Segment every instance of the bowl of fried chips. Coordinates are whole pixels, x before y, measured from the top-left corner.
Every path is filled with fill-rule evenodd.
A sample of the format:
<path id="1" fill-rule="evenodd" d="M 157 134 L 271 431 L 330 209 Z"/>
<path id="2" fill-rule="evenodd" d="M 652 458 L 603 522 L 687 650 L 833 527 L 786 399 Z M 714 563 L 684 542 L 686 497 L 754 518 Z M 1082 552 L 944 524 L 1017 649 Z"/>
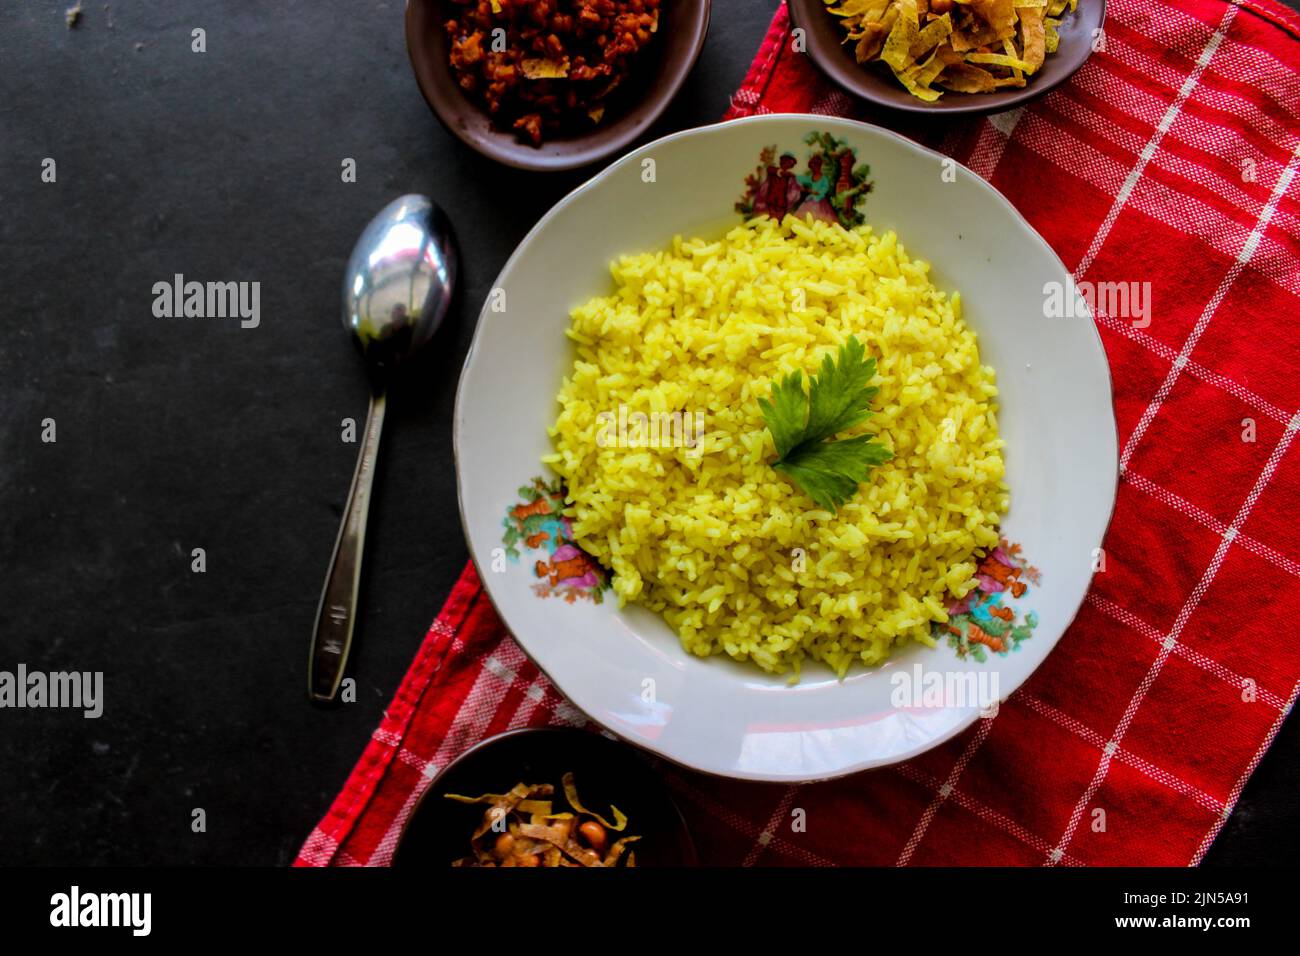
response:
<path id="1" fill-rule="evenodd" d="M 400 868 L 532 867 L 649 868 L 695 866 L 698 861 L 695 845 L 661 767 L 637 749 L 600 733 L 569 726 L 518 728 L 487 738 L 462 752 L 438 772 L 407 819 L 390 864 Z"/>
<path id="2" fill-rule="evenodd" d="M 886 107 L 915 112 L 982 113 L 1003 111 L 1049 91 L 1078 70 L 1100 40 L 1106 0 L 788 0 L 790 13 L 811 58 L 827 76 L 850 93 Z"/>

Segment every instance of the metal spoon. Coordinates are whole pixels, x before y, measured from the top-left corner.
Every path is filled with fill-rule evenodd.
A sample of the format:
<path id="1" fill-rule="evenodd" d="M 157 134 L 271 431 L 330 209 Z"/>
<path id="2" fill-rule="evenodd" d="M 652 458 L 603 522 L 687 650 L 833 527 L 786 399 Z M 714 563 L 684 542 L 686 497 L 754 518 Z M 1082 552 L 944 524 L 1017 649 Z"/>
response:
<path id="1" fill-rule="evenodd" d="M 348 263 L 343 290 L 343 318 L 371 371 L 372 394 L 359 457 L 318 610 L 309 664 L 309 691 L 312 701 L 331 702 L 336 698 L 343 677 L 354 629 L 359 578 L 373 477 L 386 406 L 386 384 L 394 367 L 429 341 L 447 313 L 457 274 L 457 254 L 450 222 L 441 209 L 425 196 L 410 193 L 392 201 L 371 220 L 355 245 Z"/>

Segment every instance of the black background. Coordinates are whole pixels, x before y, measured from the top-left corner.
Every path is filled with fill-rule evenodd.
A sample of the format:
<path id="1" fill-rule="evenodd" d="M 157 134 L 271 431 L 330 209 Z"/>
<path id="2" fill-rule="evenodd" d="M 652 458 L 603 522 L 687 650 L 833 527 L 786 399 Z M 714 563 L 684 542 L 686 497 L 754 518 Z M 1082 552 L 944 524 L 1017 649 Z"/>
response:
<path id="1" fill-rule="evenodd" d="M 60 710 L 0 711 L 0 862 L 11 864 L 288 864 L 345 779 L 467 556 L 457 513 L 450 430 L 455 384 L 481 301 L 514 245 L 549 206 L 595 171 L 532 175 L 497 166 L 465 148 L 438 126 L 419 95 L 406 59 L 401 0 L 86 2 L 79 27 L 65 28 L 66 0 L 0 0 L 0 669 L 104 671 L 106 712 L 98 721 Z M 429 193 L 449 212 L 459 235 L 463 272 L 458 302 L 430 351 L 392 393 L 371 519 L 355 670 L 359 701 L 332 712 L 311 708 L 304 697 L 308 636 L 358 448 L 339 439 L 342 418 L 365 419 L 365 373 L 338 319 L 344 261 L 364 224 L 387 200 L 409 190 Z M 1300 735 L 1292 721 L 1264 760 L 1206 862 L 1293 862 L 1297 849 Z M 715 0 L 710 39 L 690 79 L 654 135 L 717 120 L 745 73 L 775 6 L 772 0 Z M 261 282 L 262 327 L 244 330 L 235 321 L 154 319 L 152 285 L 171 276 Z M 43 158 L 57 160 L 57 184 L 40 182 Z M 207 573 L 191 573 L 191 549 L 206 549 Z M 207 53 L 192 53 L 190 30 L 207 30 Z M 41 420 L 57 420 L 57 443 L 41 443 Z M 208 832 L 191 833 L 191 811 L 206 810 Z M 357 183 L 341 182 L 341 161 L 356 159 Z"/>

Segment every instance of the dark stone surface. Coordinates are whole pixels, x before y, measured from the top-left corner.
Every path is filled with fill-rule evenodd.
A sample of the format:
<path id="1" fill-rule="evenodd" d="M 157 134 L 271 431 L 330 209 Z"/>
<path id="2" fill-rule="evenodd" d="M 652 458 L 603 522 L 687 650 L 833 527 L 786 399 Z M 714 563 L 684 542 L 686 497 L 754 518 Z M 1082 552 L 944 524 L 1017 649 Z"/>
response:
<path id="1" fill-rule="evenodd" d="M 449 137 L 429 114 L 406 65 L 400 1 L 87 3 L 77 29 L 64 27 L 65 2 L 34 0 L 0 9 L 0 277 L 5 335 L 0 342 L 0 666 L 104 671 L 106 715 L 94 721 L 66 711 L 0 711 L 0 861 L 12 864 L 287 864 L 345 779 L 467 556 L 456 511 L 450 428 L 455 383 L 481 300 L 507 255 L 539 215 L 592 170 L 544 177 L 493 166 Z M 357 448 L 340 441 L 340 419 L 365 417 L 365 376 L 338 320 L 339 279 L 352 242 L 373 211 L 405 190 L 431 193 L 455 220 L 463 255 L 463 292 L 433 351 L 394 392 L 372 515 L 355 667 L 360 700 L 333 712 L 305 703 L 307 641 Z M 1209 859 L 1229 863 L 1295 859 L 1300 731 L 1284 727 Z M 700 63 L 656 134 L 717 119 L 742 77 L 771 13 L 771 0 L 715 0 L 713 29 Z M 191 278 L 261 281 L 262 326 L 245 331 L 232 321 L 154 319 L 151 286 L 180 272 Z M 190 30 L 207 29 L 207 53 L 190 52 Z M 57 160 L 57 184 L 40 182 L 42 158 Z M 207 573 L 191 573 L 191 549 L 206 549 Z M 41 420 L 57 420 L 57 443 L 40 442 Z M 357 160 L 358 182 L 340 182 L 343 158 Z M 206 810 L 208 833 L 191 833 L 191 810 Z"/>

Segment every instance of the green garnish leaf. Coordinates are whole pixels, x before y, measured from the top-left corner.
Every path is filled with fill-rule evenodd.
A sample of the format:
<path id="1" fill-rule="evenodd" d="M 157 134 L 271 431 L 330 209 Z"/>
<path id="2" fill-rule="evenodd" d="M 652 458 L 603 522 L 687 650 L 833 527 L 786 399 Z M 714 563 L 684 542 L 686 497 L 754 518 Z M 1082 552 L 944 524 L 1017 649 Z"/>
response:
<path id="1" fill-rule="evenodd" d="M 829 353 L 824 358 L 818 375 L 810 376 L 808 394 L 804 392 L 802 371 L 796 371 L 774 382 L 770 399 L 758 400 L 779 456 L 772 467 L 790 477 L 819 507 L 833 512 L 856 493 L 859 484 L 867 478 L 870 468 L 892 459 L 892 451 L 877 443 L 872 435 L 861 435 L 837 441 L 829 440 L 836 434 L 863 423 L 871 416 L 870 403 L 879 389 L 866 386 L 876 373 L 876 359 L 865 357 L 865 347 L 852 335 L 840 348 L 837 363 Z"/>

